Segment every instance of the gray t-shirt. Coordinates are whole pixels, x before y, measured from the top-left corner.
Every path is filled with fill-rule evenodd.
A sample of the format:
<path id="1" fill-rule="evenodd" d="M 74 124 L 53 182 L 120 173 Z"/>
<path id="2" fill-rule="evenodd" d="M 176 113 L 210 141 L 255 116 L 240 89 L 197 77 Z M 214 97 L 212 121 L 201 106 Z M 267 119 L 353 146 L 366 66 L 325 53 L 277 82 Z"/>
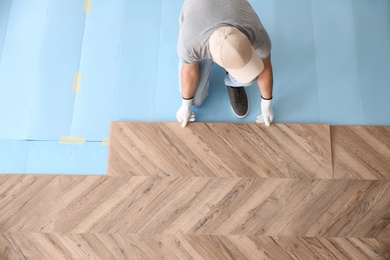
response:
<path id="1" fill-rule="evenodd" d="M 211 59 L 208 42 L 211 35 L 217 28 L 225 26 L 231 26 L 235 27 L 241 31 L 246 35 L 261 58 L 265 58 L 269 56 L 271 48 L 271 43 L 268 35 L 259 18 L 247 0 L 185 0 L 182 9 L 179 22 L 180 28 L 177 48 L 179 57 L 184 64 L 192 64 L 203 59 Z"/>

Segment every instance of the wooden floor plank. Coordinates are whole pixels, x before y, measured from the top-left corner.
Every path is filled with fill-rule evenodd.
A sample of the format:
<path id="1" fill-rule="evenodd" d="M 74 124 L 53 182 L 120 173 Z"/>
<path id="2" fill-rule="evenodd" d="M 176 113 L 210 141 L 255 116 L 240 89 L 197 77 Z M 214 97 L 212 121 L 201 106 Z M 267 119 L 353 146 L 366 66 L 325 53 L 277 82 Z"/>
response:
<path id="1" fill-rule="evenodd" d="M 61 233 L 119 233 L 142 234 L 174 234 L 178 233 L 199 234 L 256 234 L 273 235 L 280 232 L 282 216 L 281 211 L 285 179 L 211 178 L 161 177 L 138 176 L 134 177 L 61 177 L 59 193 L 57 204 L 57 213 L 54 225 L 54 231 Z"/>
<path id="2" fill-rule="evenodd" d="M 0 235 L 0 254 L 3 259 L 89 259 L 148 259 L 152 260 L 161 259 L 179 260 L 194 259 L 246 259 L 250 260 L 265 259 L 369 259 L 377 260 L 390 258 L 390 240 L 374 239 L 342 238 L 285 237 L 249 236 L 219 236 L 197 235 L 153 235 L 147 236 L 143 235 L 115 234 L 64 234 L 42 233 L 7 233 Z"/>
<path id="3" fill-rule="evenodd" d="M 144 176 L 133 177 L 61 177 L 59 194 L 57 202 L 58 207 L 53 230 L 60 233 L 114 233 L 151 235 L 156 234 L 219 235 L 240 235 L 336 237 L 377 238 L 390 239 L 390 202 L 387 195 L 390 194 L 390 181 L 275 179 L 244 178 L 150 177 Z"/>
<path id="4" fill-rule="evenodd" d="M 205 123 L 194 123 L 185 128 L 181 128 L 177 123 L 154 123 L 114 122 L 111 126 L 108 172 L 109 176 L 195 176 L 216 177 L 246 177 L 279 178 L 289 177 L 298 178 L 333 178 L 331 159 L 330 130 L 328 125 L 273 125 L 269 128 L 259 124 Z"/>
<path id="5" fill-rule="evenodd" d="M 137 194 L 131 194 L 132 190 L 130 180 L 132 178 L 112 178 L 96 176 L 60 176 L 59 182 L 58 197 L 56 211 L 56 217 L 53 226 L 55 232 L 66 233 L 87 233 L 97 229 L 106 230 L 104 227 L 110 224 L 111 218 L 114 222 L 113 211 L 119 205 L 127 206 L 123 201 L 128 199 L 131 204 L 131 196 Z M 103 221 L 107 218 L 107 222 Z M 137 185 L 137 182 L 132 184 Z"/>
<path id="6" fill-rule="evenodd" d="M 58 185 L 58 176 L 50 175 L 51 176 L 28 175 L 0 175 L 0 233 L 9 232 L 51 232 L 54 213 L 54 209 Z"/>
<path id="7" fill-rule="evenodd" d="M 336 178 L 341 179 L 390 179 L 390 126 L 331 126 L 331 132 L 335 179 Z"/>
<path id="8" fill-rule="evenodd" d="M 390 239 L 390 202 L 389 198 L 390 190 L 390 181 L 350 180 L 292 180 L 289 184 L 286 194 L 286 200 L 285 219 L 288 226 L 284 235 L 291 236 L 330 237 L 380 238 Z"/>
<path id="9" fill-rule="evenodd" d="M 162 240 L 158 235 L 150 237 L 139 235 L 98 234 L 70 234 L 36 233 L 9 233 L 0 235 L 0 251 L 1 257 L 5 257 L 5 259 L 54 259 L 58 260 L 65 259 L 121 259 L 125 260 L 132 259 L 161 259 L 166 254 Z"/>
<path id="10" fill-rule="evenodd" d="M 11 259 L 390 259 L 390 226 L 389 127 L 331 127 L 324 125 L 274 125 L 267 127 L 258 124 L 194 123 L 183 129 L 177 123 L 113 123 L 109 157 L 108 176 L 0 175 L 0 258 Z"/>

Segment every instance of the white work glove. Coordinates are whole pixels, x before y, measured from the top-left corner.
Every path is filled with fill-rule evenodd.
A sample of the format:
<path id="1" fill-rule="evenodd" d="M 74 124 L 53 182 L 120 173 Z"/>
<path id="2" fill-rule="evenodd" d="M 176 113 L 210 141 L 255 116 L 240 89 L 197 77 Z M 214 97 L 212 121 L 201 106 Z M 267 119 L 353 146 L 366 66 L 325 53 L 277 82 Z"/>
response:
<path id="1" fill-rule="evenodd" d="M 182 99 L 182 105 L 176 114 L 177 120 L 182 123 L 182 127 L 184 127 L 186 126 L 188 122 L 192 122 L 195 121 L 195 116 L 194 112 L 191 111 L 192 105 L 192 100 L 194 99 Z"/>
<path id="2" fill-rule="evenodd" d="M 268 126 L 272 123 L 274 116 L 274 115 L 272 107 L 272 99 L 268 100 L 266 100 L 262 98 L 261 103 L 261 108 L 262 114 L 257 117 L 256 123 L 264 123 Z"/>

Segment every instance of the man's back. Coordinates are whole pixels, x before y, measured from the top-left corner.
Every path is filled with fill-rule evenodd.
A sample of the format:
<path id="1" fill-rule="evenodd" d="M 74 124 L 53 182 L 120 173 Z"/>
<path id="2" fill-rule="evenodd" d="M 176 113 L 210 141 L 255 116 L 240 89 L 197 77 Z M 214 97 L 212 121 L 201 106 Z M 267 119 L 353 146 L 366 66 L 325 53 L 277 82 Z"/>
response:
<path id="1" fill-rule="evenodd" d="M 205 58 L 211 58 L 208 46 L 208 40 L 211 34 L 218 28 L 224 26 L 232 26 L 237 28 L 244 33 L 261 56 L 268 57 L 271 46 L 266 32 L 257 15 L 247 0 L 185 0 L 180 17 L 180 29 L 178 45 L 178 52 L 183 63 L 191 64 Z"/>

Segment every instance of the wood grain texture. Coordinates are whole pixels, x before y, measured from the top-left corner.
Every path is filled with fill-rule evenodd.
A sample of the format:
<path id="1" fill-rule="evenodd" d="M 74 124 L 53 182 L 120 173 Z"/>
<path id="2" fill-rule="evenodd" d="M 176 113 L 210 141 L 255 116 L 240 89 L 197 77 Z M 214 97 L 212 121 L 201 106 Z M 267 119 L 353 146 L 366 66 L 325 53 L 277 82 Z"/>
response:
<path id="1" fill-rule="evenodd" d="M 388 127 L 330 127 L 326 125 L 273 125 L 269 127 L 254 124 L 194 123 L 183 129 L 177 123 L 113 123 L 109 157 L 109 176 L 0 175 L 0 259 L 238 259 L 390 259 L 390 181 L 388 177 Z"/>
<path id="2" fill-rule="evenodd" d="M 185 128 L 181 128 L 177 123 L 137 123 L 115 122 L 111 126 L 108 171 L 108 176 L 178 176 L 223 177 L 300 178 L 321 178 L 328 179 L 333 177 L 331 161 L 330 130 L 328 125 L 273 125 L 269 127 L 258 124 L 204 123 L 194 123 Z"/>
<path id="3" fill-rule="evenodd" d="M 8 233 L 0 235 L 0 259 L 45 259 L 50 260 L 54 259 L 58 260 L 65 259 L 105 259 L 121 259 L 125 260 L 132 259 L 161 259 L 167 254 L 163 245 L 162 238 L 158 235 L 151 237 L 140 235 L 98 234 L 65 234 L 43 233 Z"/>
<path id="4" fill-rule="evenodd" d="M 332 131 L 331 132 L 335 178 L 342 179 L 390 179 L 390 126 L 331 126 Z"/>
<path id="5" fill-rule="evenodd" d="M 390 181 L 285 179 L 236 178 L 158 177 L 137 176 L 133 177 L 92 177 L 61 177 L 56 214 L 53 230 L 60 233 L 96 233 L 153 234 L 220 235 L 240 235 L 330 237 L 378 238 L 390 239 L 390 201 L 387 196 L 390 192 Z"/>
<path id="6" fill-rule="evenodd" d="M 275 237 L 253 236 L 178 236 L 172 237 L 168 243 L 169 249 L 169 259 L 248 259 L 252 260 L 265 259 L 367 259 L 387 259 L 390 255 L 390 240 L 366 239 L 328 238 L 298 237 Z"/>
<path id="7" fill-rule="evenodd" d="M 389 259 L 390 253 L 390 240 L 376 239 L 336 238 L 289 237 L 239 236 L 177 235 L 153 235 L 149 236 L 125 234 L 64 234 L 42 233 L 9 233 L 0 235 L 0 259 L 54 259 L 58 260 L 67 259 L 148 259 L 152 260 L 161 259 L 179 260 L 194 259 L 218 259 L 222 260 L 227 259 L 235 260 L 240 259 L 256 260 L 261 259 L 365 259 L 379 260 Z"/>
<path id="8" fill-rule="evenodd" d="M 286 203 L 285 220 L 288 225 L 284 234 L 290 236 L 327 237 L 382 238 L 390 239 L 390 202 L 389 198 L 390 190 L 390 181 L 350 180 L 292 180 L 286 190 Z"/>
<path id="9" fill-rule="evenodd" d="M 145 176 L 127 177 L 61 177 L 57 204 L 57 217 L 54 222 L 54 231 L 61 233 L 117 233 L 140 234 L 174 234 L 178 233 L 193 234 L 240 234 L 273 235 L 281 232 L 282 214 L 282 198 L 286 179 L 213 178 L 165 177 L 149 177 Z"/>
<path id="10" fill-rule="evenodd" d="M 58 176 L 10 175 L 0 175 L 0 233 L 9 232 L 48 232 L 52 231 L 52 222 L 57 191 L 58 183 Z"/>

